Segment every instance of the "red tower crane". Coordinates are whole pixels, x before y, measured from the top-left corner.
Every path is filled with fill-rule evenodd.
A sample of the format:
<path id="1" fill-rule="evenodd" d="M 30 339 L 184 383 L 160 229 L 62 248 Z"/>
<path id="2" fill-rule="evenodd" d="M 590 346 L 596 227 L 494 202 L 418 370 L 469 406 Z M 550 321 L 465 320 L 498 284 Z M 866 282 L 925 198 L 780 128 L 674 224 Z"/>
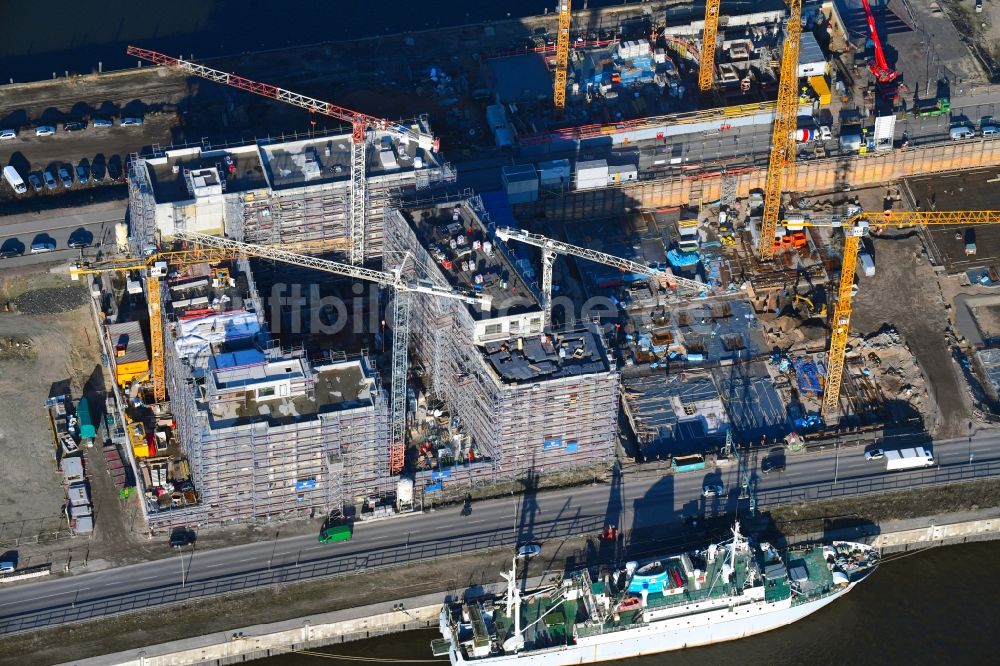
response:
<path id="1" fill-rule="evenodd" d="M 351 177 L 352 183 L 349 207 L 350 263 L 357 265 L 364 264 L 368 206 L 366 179 L 367 130 L 393 131 L 413 139 L 426 150 L 437 152 L 440 140 L 415 133 L 411 128 L 286 90 L 269 84 L 257 82 L 153 51 L 129 45 L 127 54 L 161 65 L 174 66 L 194 75 L 259 95 L 284 102 L 349 123 L 352 127 L 351 162 Z"/>
<path id="2" fill-rule="evenodd" d="M 874 45 L 874 57 L 869 60 L 868 65 L 869 69 L 878 83 L 883 84 L 891 83 L 899 77 L 899 72 L 890 67 L 885 57 L 881 41 L 878 35 L 874 17 L 871 10 L 868 0 L 861 0 L 865 11 L 869 33 Z"/>

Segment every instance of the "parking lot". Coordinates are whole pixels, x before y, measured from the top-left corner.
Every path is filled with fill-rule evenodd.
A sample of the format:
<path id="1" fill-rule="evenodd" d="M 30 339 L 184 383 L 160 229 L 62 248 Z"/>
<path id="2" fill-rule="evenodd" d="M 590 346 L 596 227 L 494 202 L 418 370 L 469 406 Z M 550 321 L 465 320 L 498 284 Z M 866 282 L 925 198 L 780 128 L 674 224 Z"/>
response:
<path id="1" fill-rule="evenodd" d="M 154 115 L 141 120 L 142 125 L 121 127 L 121 119 L 107 118 L 115 124 L 111 127 L 94 127 L 94 120 L 62 123 L 47 125 L 55 130 L 51 136 L 36 136 L 36 126 L 20 129 L 15 138 L 0 141 L 0 163 L 14 167 L 28 186 L 28 192 L 19 198 L 60 195 L 68 190 L 99 187 L 124 182 L 124 161 L 130 153 L 149 149 L 156 144 L 169 145 L 171 138 L 171 129 L 177 122 L 173 113 Z M 0 188 L 0 199 L 16 198 L 13 191 L 8 185 Z"/>

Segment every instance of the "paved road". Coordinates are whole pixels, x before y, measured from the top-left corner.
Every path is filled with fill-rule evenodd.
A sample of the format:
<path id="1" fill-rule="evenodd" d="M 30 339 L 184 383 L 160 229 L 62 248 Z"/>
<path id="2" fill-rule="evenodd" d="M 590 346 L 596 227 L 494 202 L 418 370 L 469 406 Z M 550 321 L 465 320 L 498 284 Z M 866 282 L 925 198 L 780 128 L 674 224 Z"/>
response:
<path id="1" fill-rule="evenodd" d="M 698 472 L 651 478 L 627 474 L 621 484 L 600 484 L 538 494 L 532 511 L 525 510 L 522 497 L 475 503 L 470 516 L 462 517 L 457 507 L 358 525 L 352 542 L 336 545 L 319 545 L 311 535 L 205 551 L 187 551 L 171 558 L 92 573 L 60 577 L 14 585 L 0 591 L 0 634 L 131 610 L 211 594 L 243 590 L 270 584 L 337 574 L 529 541 L 545 541 L 572 535 L 595 534 L 606 521 L 632 528 L 659 526 L 678 529 L 684 517 L 736 506 L 737 469 L 726 467 L 707 473 Z M 904 484 L 926 472 L 885 474 L 882 463 L 865 461 L 860 447 L 789 456 L 786 471 L 760 476 L 758 487 L 764 497 L 787 489 L 830 488 L 835 477 L 839 486 L 886 479 Z M 970 455 L 979 469 L 989 466 L 993 473 L 1000 473 L 1000 431 L 988 431 L 972 437 L 937 442 L 934 452 L 941 471 L 970 469 Z M 728 496 L 707 501 L 700 496 L 703 482 L 722 478 Z"/>
<path id="2" fill-rule="evenodd" d="M 607 158 L 616 153 L 638 153 L 640 170 L 644 177 L 663 177 L 685 165 L 713 164 L 717 167 L 727 163 L 736 166 L 748 163 L 766 165 L 770 151 L 771 125 L 745 126 L 724 131 L 702 132 L 671 137 L 667 142 L 651 140 L 622 147 L 589 148 L 580 152 L 589 159 Z M 899 142 L 905 132 L 912 147 L 950 141 L 948 131 L 952 122 L 964 121 L 978 127 L 985 116 L 1000 119 L 1000 92 L 952 98 L 952 113 L 937 117 L 915 118 L 909 113 L 902 113 L 895 126 L 895 138 Z M 510 161 L 498 158 L 491 160 L 480 160 L 473 163 L 455 163 L 459 185 L 482 191 L 501 190 L 500 167 Z M 836 126 L 834 138 L 823 143 L 829 157 L 856 152 L 840 153 Z M 576 152 L 553 152 L 536 157 L 539 161 L 577 157 Z M 799 160 L 809 160 L 814 145 L 801 144 Z"/>
<path id="3" fill-rule="evenodd" d="M 79 250 L 69 249 L 68 244 L 71 236 L 75 237 L 85 236 L 91 241 L 94 247 L 86 252 L 91 255 L 100 246 L 115 247 L 115 224 L 124 220 L 125 212 L 125 202 L 111 206 L 103 205 L 76 209 L 49 211 L 33 216 L 18 215 L 8 219 L 0 218 L 0 249 L 23 248 L 23 256 L 0 259 L 0 269 L 4 269 L 56 261 L 68 262 L 79 257 Z M 56 242 L 56 251 L 32 255 L 30 249 L 31 243 L 48 239 Z"/>

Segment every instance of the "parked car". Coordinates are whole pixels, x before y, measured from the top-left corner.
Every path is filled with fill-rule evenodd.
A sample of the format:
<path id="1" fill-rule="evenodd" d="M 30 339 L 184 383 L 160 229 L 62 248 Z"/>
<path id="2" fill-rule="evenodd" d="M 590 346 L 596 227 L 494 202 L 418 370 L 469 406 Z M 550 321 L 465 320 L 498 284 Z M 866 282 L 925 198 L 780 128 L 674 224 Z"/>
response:
<path id="1" fill-rule="evenodd" d="M 79 163 L 76 169 L 77 181 L 82 185 L 89 182 L 90 174 L 90 166 L 88 158 L 83 158 Z"/>
<path id="2" fill-rule="evenodd" d="M 0 141 L 13 140 L 17 138 L 17 130 L 13 129 L 5 129 L 0 131 Z"/>
<path id="3" fill-rule="evenodd" d="M 104 180 L 107 170 L 107 165 L 105 157 L 103 154 L 97 154 L 94 159 L 91 165 L 91 173 L 92 179 L 96 182 L 100 182 Z"/>
<path id="4" fill-rule="evenodd" d="M 37 241 L 32 243 L 30 250 L 31 254 L 45 253 L 53 251 L 56 249 L 56 245 L 54 241 L 48 240 L 44 240 L 42 241 Z"/>
<path id="5" fill-rule="evenodd" d="M 528 559 L 540 555 L 542 551 L 540 544 L 531 544 L 526 544 L 519 547 L 516 552 L 517 558 L 524 559 Z"/>
<path id="6" fill-rule="evenodd" d="M 773 471 L 778 471 L 780 472 L 785 470 L 786 466 L 785 460 L 783 458 L 769 457 L 762 462 L 761 469 L 762 473 L 767 474 Z"/>
<path id="7" fill-rule="evenodd" d="M 708 498 L 719 497 L 723 496 L 725 492 L 724 485 L 720 484 L 704 484 L 702 493 L 703 497 Z"/>
<path id="8" fill-rule="evenodd" d="M 76 121 L 71 121 L 63 124 L 63 130 L 67 132 L 74 132 L 81 131 L 86 129 L 86 124 L 82 122 Z"/>
<path id="9" fill-rule="evenodd" d="M 31 172 L 28 176 L 28 180 L 33 190 L 37 193 L 41 192 L 44 186 L 42 178 L 38 172 Z"/>
<path id="10" fill-rule="evenodd" d="M 47 169 L 42 174 L 45 185 L 48 190 L 54 190 L 57 186 L 57 182 L 54 176 L 51 171 Z"/>
<path id="11" fill-rule="evenodd" d="M 73 187 L 73 178 L 68 167 L 64 166 L 60 166 L 58 170 L 58 174 L 62 184 L 67 189 Z"/>
<path id="12" fill-rule="evenodd" d="M 877 448 L 866 451 L 864 455 L 866 460 L 869 461 L 878 460 L 884 458 L 885 453 L 883 449 L 879 448 Z"/>
<path id="13" fill-rule="evenodd" d="M 176 549 L 195 544 L 196 539 L 196 535 L 194 531 L 186 528 L 175 528 L 171 533 L 169 541 L 170 546 Z"/>
<path id="14" fill-rule="evenodd" d="M 119 155 L 115 154 L 108 159 L 107 166 L 108 174 L 109 178 L 116 181 L 121 179 L 123 174 L 122 162 Z"/>
<path id="15" fill-rule="evenodd" d="M 80 249 L 88 247 L 93 243 L 93 233 L 82 227 L 80 227 L 71 233 L 67 244 L 70 249 Z"/>
<path id="16" fill-rule="evenodd" d="M 0 247 L 0 259 L 22 256 L 24 254 L 25 248 L 24 244 L 16 238 L 7 238 Z"/>
<path id="17" fill-rule="evenodd" d="M 135 117 L 123 117 L 120 122 L 120 127 L 126 127 L 141 126 L 143 123 L 143 119 Z"/>
<path id="18" fill-rule="evenodd" d="M 832 140 L 832 132 L 830 126 L 823 125 L 818 128 L 819 135 L 819 139 L 823 141 Z"/>
<path id="19" fill-rule="evenodd" d="M 36 137 L 42 137 L 51 136 L 56 133 L 56 128 L 52 126 L 43 125 L 36 127 L 35 132 Z"/>
<path id="20" fill-rule="evenodd" d="M 981 125 L 981 135 L 984 137 L 992 137 L 998 135 L 998 130 L 997 126 L 993 125 Z M 1 135 L 0 138 L 4 138 Z"/>
<path id="21" fill-rule="evenodd" d="M 93 128 L 110 128 L 114 126 L 113 120 L 109 119 L 101 118 L 95 118 L 92 123 Z"/>

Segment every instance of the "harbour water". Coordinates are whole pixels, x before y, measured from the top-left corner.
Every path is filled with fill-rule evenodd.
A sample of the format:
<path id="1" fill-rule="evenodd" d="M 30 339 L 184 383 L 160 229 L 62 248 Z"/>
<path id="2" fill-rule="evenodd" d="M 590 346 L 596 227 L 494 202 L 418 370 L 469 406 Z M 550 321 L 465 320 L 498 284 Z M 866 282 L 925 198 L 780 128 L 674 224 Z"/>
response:
<path id="1" fill-rule="evenodd" d="M 203 58 L 403 32 L 542 14 L 555 6 L 554 0 L 503 0 L 499 2 L 461 2 L 457 0 L 373 0 L 357 3 L 310 0 L 174 0 L 170 2 L 137 4 L 132 0 L 103 0 L 97 5 L 69 0 L 49 0 L 42 9 L 28 2 L 2 2 L 3 16 L 0 22 L 0 83 L 47 79 L 65 72 L 84 74 L 97 70 L 99 61 L 105 71 L 134 66 L 135 60 L 125 55 L 125 46 L 134 44 L 166 53 Z M 622 4 L 622 0 L 589 0 L 589 8 Z M 573 3 L 583 8 L 584 0 Z"/>
<path id="2" fill-rule="evenodd" d="M 832 605 L 789 627 L 738 641 L 618 662 L 630 666 L 762 666 L 776 664 L 794 665 L 941 664 L 953 665 L 996 663 L 996 606 L 1000 598 L 1000 577 L 994 575 L 992 564 L 1000 559 L 1000 541 L 938 548 L 885 562 L 872 578 Z M 344 655 L 352 658 L 398 659 L 401 664 L 432 658 L 428 643 L 439 634 L 433 629 L 317 649 L 328 655 Z M 350 663 L 346 660 L 293 654 L 254 662 L 266 666 Z"/>

